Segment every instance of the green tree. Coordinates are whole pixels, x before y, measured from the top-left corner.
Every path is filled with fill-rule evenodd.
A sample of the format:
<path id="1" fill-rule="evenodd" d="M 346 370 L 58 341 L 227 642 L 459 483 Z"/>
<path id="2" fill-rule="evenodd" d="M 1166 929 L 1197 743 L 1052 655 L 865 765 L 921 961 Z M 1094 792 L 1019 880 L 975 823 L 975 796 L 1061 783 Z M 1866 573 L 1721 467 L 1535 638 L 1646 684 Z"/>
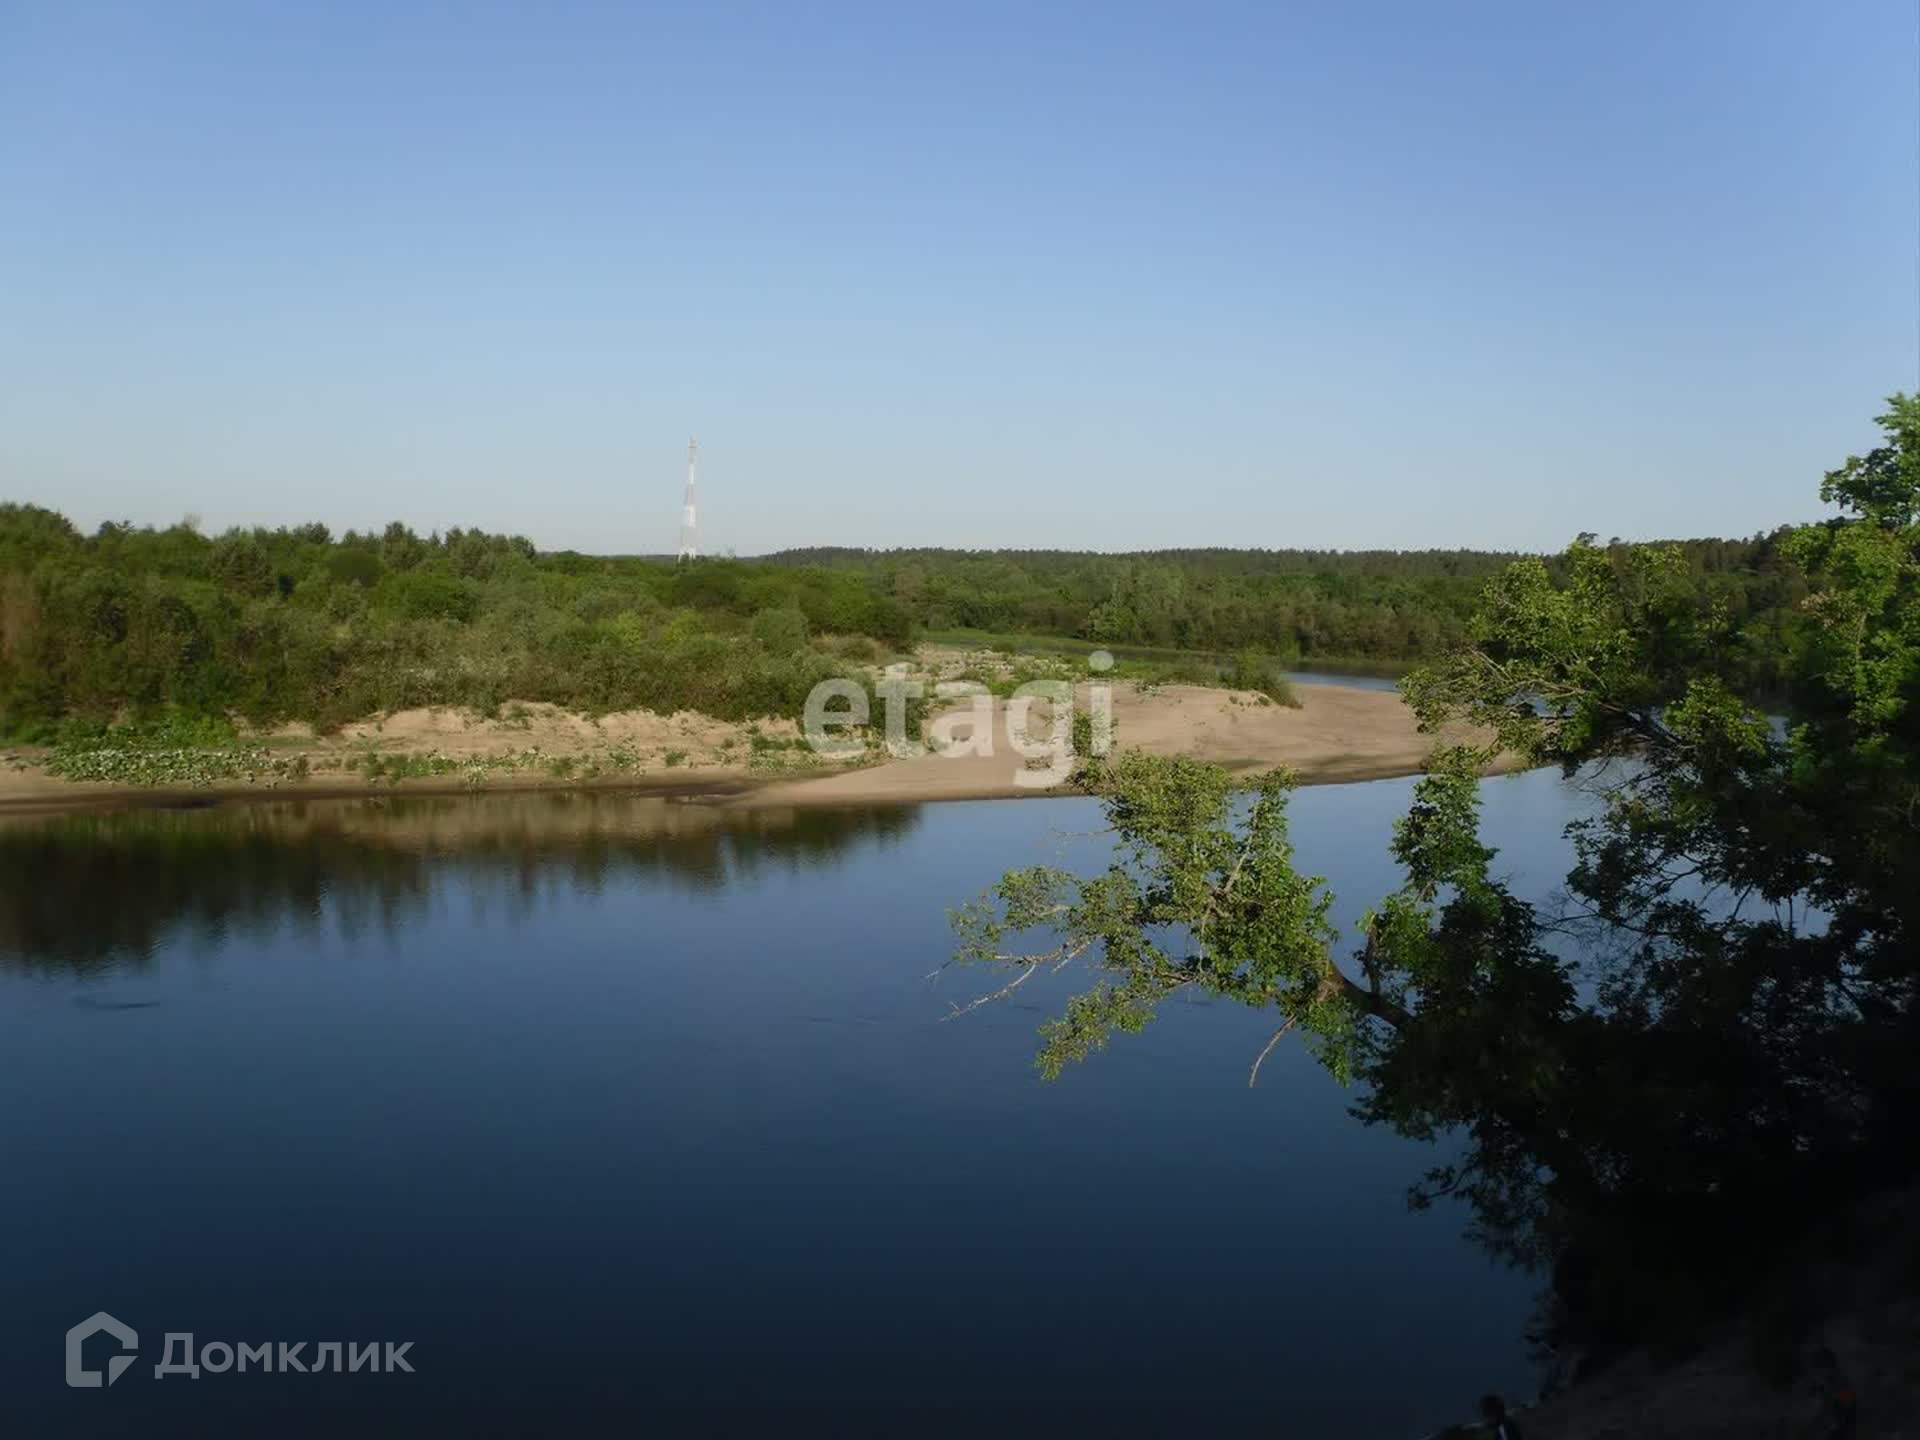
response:
<path id="1" fill-rule="evenodd" d="M 1849 457 L 1845 464 L 1825 477 L 1821 490 L 1821 499 L 1845 507 L 1884 527 L 1894 530 L 1912 526 L 1920 509 L 1920 400 L 1920 396 L 1895 395 L 1889 398 L 1889 410 L 1876 419 L 1883 430 L 1885 443 L 1861 457 Z"/>
<path id="2" fill-rule="evenodd" d="M 267 594 L 275 586 L 276 576 L 271 558 L 256 536 L 235 529 L 213 543 L 208 563 L 212 576 L 219 584 L 240 594 L 258 596 Z"/>
<path id="3" fill-rule="evenodd" d="M 1514 1260 L 1552 1265 L 1560 1338 L 1602 1350 L 1644 1338 L 1651 1324 L 1692 1322 L 1738 1301 L 1769 1256 L 1856 1199 L 1864 1188 L 1913 1174 L 1920 1086 L 1920 580 L 1920 432 L 1913 400 L 1893 397 L 1882 447 L 1830 478 L 1826 492 L 1856 513 L 1783 536 L 1780 550 L 1805 572 L 1807 638 L 1793 723 L 1781 730 L 1739 698 L 1738 633 L 1726 607 L 1704 601 L 1680 547 L 1600 548 L 1583 536 L 1556 564 L 1522 560 L 1489 582 L 1463 647 L 1405 684 L 1423 724 L 1476 721 L 1492 739 L 1437 752 L 1392 840 L 1404 882 L 1375 906 L 1348 954 L 1328 926 L 1325 888 L 1296 871 L 1286 833 L 1287 778 L 1275 775 L 1238 806 L 1226 775 L 1195 763 L 1131 757 L 1092 772 L 1117 843 L 1114 864 L 1091 878 L 1047 868 L 1011 872 L 983 900 L 955 914 L 960 959 L 1014 967 L 1010 990 L 1043 968 L 1085 959 L 1096 982 L 1043 1030 L 1039 1064 L 1048 1076 L 1150 1020 L 1162 999 L 1192 989 L 1273 1012 L 1277 1039 L 1297 1030 L 1336 1076 L 1359 1081 L 1356 1113 L 1417 1138 L 1459 1133 L 1466 1148 L 1414 1193 L 1466 1198 L 1482 1239 Z M 1593 781 L 1601 811 L 1574 827 L 1565 908 L 1547 915 L 1509 892 L 1477 830 L 1477 774 L 1500 749 Z"/>

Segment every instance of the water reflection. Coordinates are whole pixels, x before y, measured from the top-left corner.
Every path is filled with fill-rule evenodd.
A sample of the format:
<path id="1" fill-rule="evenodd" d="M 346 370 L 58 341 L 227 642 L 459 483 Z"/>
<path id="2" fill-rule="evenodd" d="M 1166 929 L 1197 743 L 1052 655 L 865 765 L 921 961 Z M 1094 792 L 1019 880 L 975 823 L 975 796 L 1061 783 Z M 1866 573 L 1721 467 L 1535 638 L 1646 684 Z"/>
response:
<path id="1" fill-rule="evenodd" d="M 687 891 L 720 892 L 773 870 L 803 870 L 861 847 L 893 845 L 919 824 L 919 808 L 737 810 L 664 798 L 584 792 L 302 800 L 39 818 L 0 828 L 0 967 L 90 973 L 148 964 L 156 951 L 180 940 L 213 947 L 233 936 L 318 928 L 326 914 L 348 936 L 374 929 L 389 933 L 424 912 L 439 889 L 455 878 L 486 881 L 481 890 L 513 920 L 555 889 L 592 896 L 623 875 L 651 874 Z"/>
<path id="2" fill-rule="evenodd" d="M 1295 1356 L 1306 1380 L 1286 1386 L 1287 1431 L 1421 1435 L 1480 1390 L 1524 1385 L 1530 1278 L 1492 1269 L 1445 1212 L 1409 1216 L 1401 1198 L 1433 1153 L 1355 1122 L 1304 1048 L 1281 1046 L 1250 1090 L 1245 1070 L 1272 1030 L 1266 1017 L 1232 1004 L 1188 1004 L 1055 1087 L 1034 1077 L 1035 1030 L 1085 979 L 1046 974 L 1011 1004 L 944 1021 L 978 978 L 939 971 L 952 949 L 944 910 L 1020 863 L 1105 864 L 1097 803 L 1085 796 L 782 816 L 592 793 L 324 801 L 54 820 L 0 830 L 0 1095 L 7 1096 L 0 1233 L 33 1237 L 6 1265 L 0 1353 L 44 1356 L 5 1388 L 8 1418 L 21 1434 L 603 1434 L 609 1418 L 697 1415 L 714 1434 L 769 1430 L 818 1413 L 860 1432 L 934 1414 L 934 1429 L 1141 1433 L 1274 1428 L 1274 1355 Z M 211 1340 L 409 1339 L 419 1373 L 159 1382 L 152 1372 L 169 1331 Z M 1302 791 L 1295 816 L 1302 857 L 1343 895 L 1342 923 L 1391 882 L 1384 847 L 1409 783 Z M 110 1391 L 70 1391 L 61 1380 L 58 1337 L 100 1308 L 139 1331 L 143 1361 Z M 1490 782 L 1490 823 L 1506 854 L 1546 863 L 1566 807 L 1556 775 Z"/>

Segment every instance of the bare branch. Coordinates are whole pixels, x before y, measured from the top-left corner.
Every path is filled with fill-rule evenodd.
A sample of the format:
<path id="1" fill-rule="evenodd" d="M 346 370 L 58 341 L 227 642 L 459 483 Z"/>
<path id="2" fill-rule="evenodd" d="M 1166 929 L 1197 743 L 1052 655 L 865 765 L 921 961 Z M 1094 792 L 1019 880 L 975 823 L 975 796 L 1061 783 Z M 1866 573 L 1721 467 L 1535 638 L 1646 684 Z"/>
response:
<path id="1" fill-rule="evenodd" d="M 1254 1088 L 1262 1065 L 1280 1041 L 1293 1027 L 1296 1021 L 1289 1017 L 1273 1034 L 1252 1064 L 1248 1079 L 1248 1089 Z"/>
<path id="2" fill-rule="evenodd" d="M 948 1015 L 942 1017 L 942 1022 L 956 1018 L 982 1006 L 1006 998 L 1044 967 L 1051 964 L 1056 972 L 1084 952 L 1090 941 L 1082 941 L 1036 956 L 1020 956 L 1014 955 L 994 956 L 995 960 L 1022 963 L 1025 967 L 1016 978 L 998 990 L 981 995 L 963 1005 L 951 1005 Z"/>

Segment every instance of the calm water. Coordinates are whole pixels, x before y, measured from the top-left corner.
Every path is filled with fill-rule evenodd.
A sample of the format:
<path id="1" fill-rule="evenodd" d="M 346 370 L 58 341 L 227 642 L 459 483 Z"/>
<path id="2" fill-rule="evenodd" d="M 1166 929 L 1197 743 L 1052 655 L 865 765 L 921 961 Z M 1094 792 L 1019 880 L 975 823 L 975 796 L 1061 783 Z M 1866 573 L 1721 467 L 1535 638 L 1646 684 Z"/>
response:
<path id="1" fill-rule="evenodd" d="M 780 1430 L 836 1419 L 850 1433 L 1166 1432 L 1174 1426 L 1412 1438 L 1464 1413 L 1481 1390 L 1529 1384 L 1522 1332 L 1534 1288 L 1459 1239 L 1460 1212 L 1407 1213 L 1402 1194 L 1435 1153 L 1347 1119 L 1348 1097 L 1287 1045 L 1245 1086 L 1268 1026 L 1237 1007 L 1187 1003 L 1051 1087 L 1033 1075 L 1034 1026 L 1067 994 L 1066 983 L 941 1023 L 986 977 L 933 971 L 949 951 L 944 912 L 1015 863 L 1100 864 L 1097 808 L 1078 798 L 959 804 L 858 813 L 737 815 L 634 797 L 489 797 L 294 804 L 41 822 L 0 829 L 0 1408 L 18 1434 L 515 1434 Z M 1383 849 L 1409 781 L 1304 790 L 1293 805 L 1304 862 L 1331 879 L 1349 919 L 1392 880 Z M 409 1341 L 415 1374 L 153 1376 L 166 1331 L 254 1342 Z M 1557 875 L 1569 798 L 1553 773 L 1489 781 L 1488 824 L 1509 868 L 1543 891 Z M 138 1331 L 139 1358 L 112 1388 L 68 1389 L 62 1377 L 65 1330 L 101 1309 Z M 122 1351 L 100 1334 L 83 1351 L 93 1369 Z"/>

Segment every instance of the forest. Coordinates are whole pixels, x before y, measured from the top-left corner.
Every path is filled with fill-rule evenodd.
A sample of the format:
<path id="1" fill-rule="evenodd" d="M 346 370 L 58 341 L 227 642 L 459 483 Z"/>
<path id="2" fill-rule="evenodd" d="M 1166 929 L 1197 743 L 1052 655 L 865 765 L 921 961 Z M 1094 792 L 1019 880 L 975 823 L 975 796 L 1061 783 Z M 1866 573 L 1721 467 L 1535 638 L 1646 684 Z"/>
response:
<path id="1" fill-rule="evenodd" d="M 324 727 L 369 714 L 417 705 L 468 705 L 489 713 L 508 698 L 549 701 L 589 711 L 695 709 L 724 718 L 795 714 L 816 681 L 908 641 L 913 627 L 909 612 L 861 575 L 716 562 L 689 565 L 539 552 L 525 539 L 458 529 L 423 538 L 401 525 L 333 538 L 322 525 L 202 536 L 185 524 L 162 530 L 110 524 L 85 537 L 59 514 L 32 507 L 0 504 L 0 734 L 31 740 L 70 716 L 94 720 L 158 710 L 240 715 L 257 722 L 303 718 Z"/>
<path id="2" fill-rule="evenodd" d="M 1474 550 L 1356 551 L 1195 549 L 1111 555 L 1080 552 L 816 549 L 781 552 L 767 558 L 775 566 L 866 576 L 902 604 L 926 632 L 1071 637 L 1094 642 L 1226 653 L 1253 650 L 1305 666 L 1332 661 L 1410 662 L 1434 658 L 1461 643 L 1483 586 L 1521 555 Z M 1763 692 L 1783 682 L 1792 611 L 1806 593 L 1804 580 L 1778 547 L 1785 530 L 1745 540 L 1704 539 L 1654 543 L 1682 554 L 1700 605 L 1724 610 L 1735 632 L 1749 686 Z M 1605 548 L 1623 564 L 1636 547 L 1614 539 Z M 1549 569 L 1564 574 L 1564 563 L 1555 556 Z"/>
<path id="3" fill-rule="evenodd" d="M 1462 642 L 1482 588 L 1517 556 L 1475 551 L 1186 550 L 1117 555 L 1038 551 L 796 550 L 758 559 L 672 559 L 540 551 L 528 539 L 459 528 L 422 536 L 403 525 L 335 536 L 322 524 L 204 535 L 187 523 L 162 529 L 109 523 L 86 535 L 59 514 L 36 506 L 0 503 L 0 738 L 33 741 L 72 716 L 93 722 L 163 710 L 334 725 L 369 714 L 420 705 L 467 705 L 488 712 L 509 699 L 542 700 L 593 712 L 630 708 L 692 709 L 729 719 L 796 714 L 817 680 L 901 652 L 921 637 L 1013 645 L 1021 636 L 1224 656 L 1257 653 L 1283 665 L 1409 663 L 1435 658 Z M 1772 694 L 1788 684 L 1805 582 L 1774 536 L 1680 543 L 1694 601 L 1727 619 L 1727 664 L 1747 693 Z M 1606 551 L 1625 566 L 1636 547 L 1613 543 Z"/>

